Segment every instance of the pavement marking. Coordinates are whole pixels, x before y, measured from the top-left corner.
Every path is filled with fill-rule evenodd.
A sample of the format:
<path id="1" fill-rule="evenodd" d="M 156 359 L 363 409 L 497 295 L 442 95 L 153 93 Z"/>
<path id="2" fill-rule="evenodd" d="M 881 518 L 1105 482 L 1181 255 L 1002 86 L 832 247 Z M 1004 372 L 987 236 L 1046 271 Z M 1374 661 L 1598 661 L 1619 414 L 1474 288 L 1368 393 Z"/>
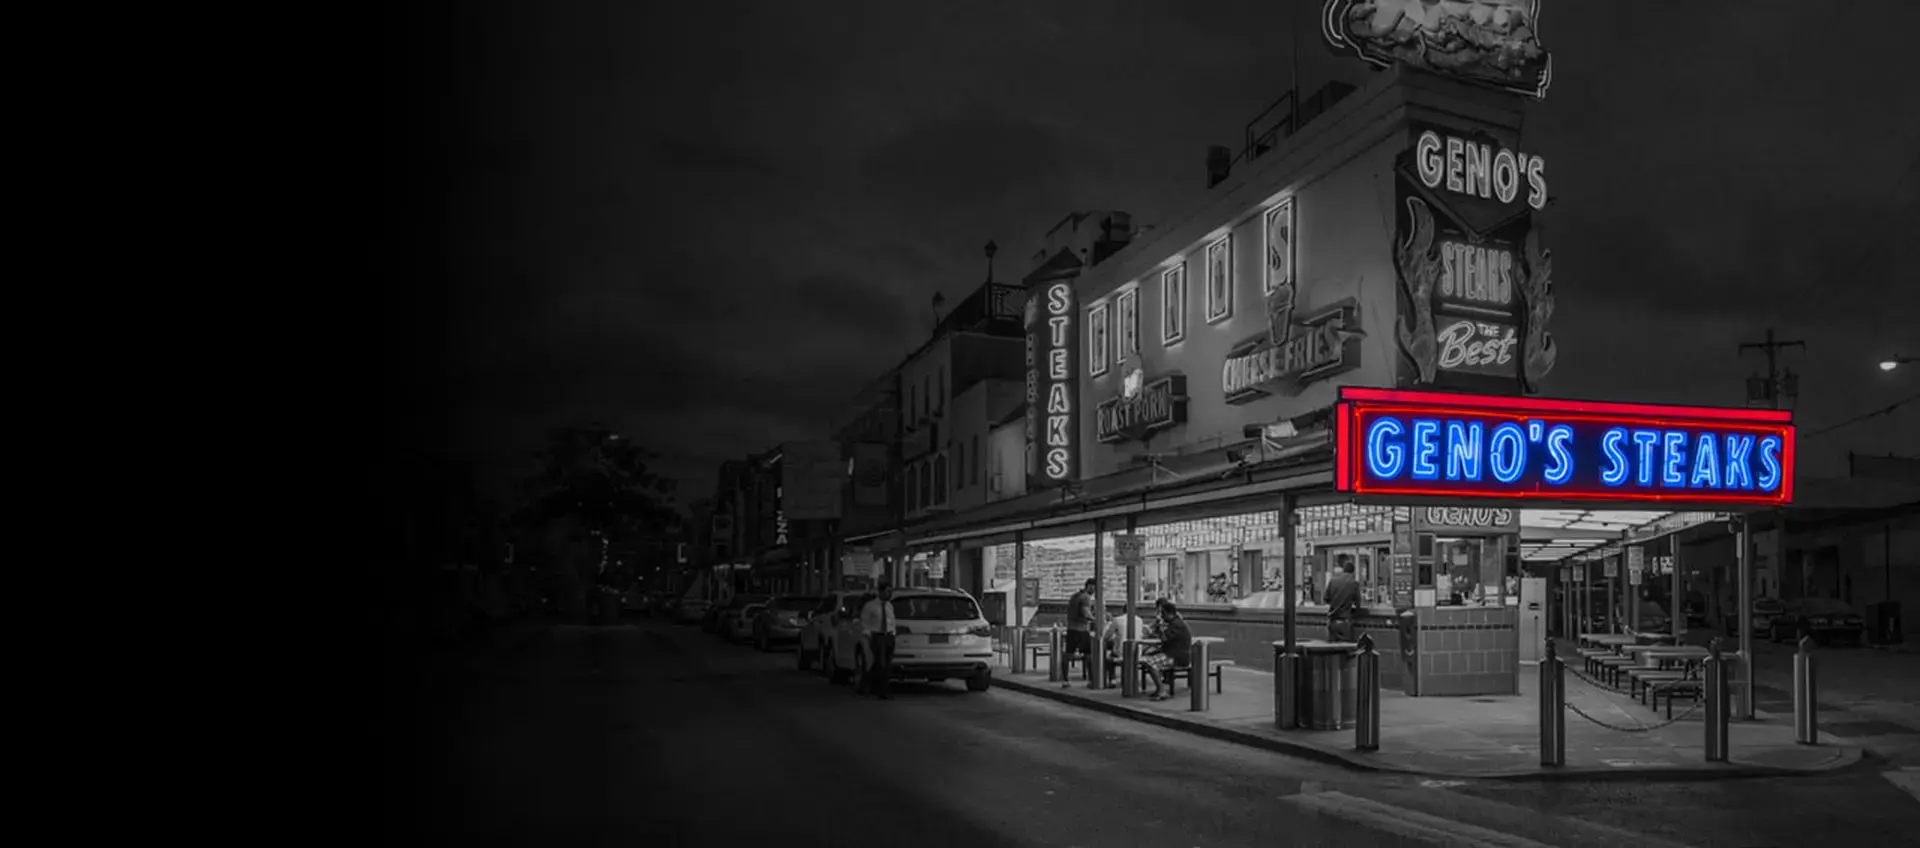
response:
<path id="1" fill-rule="evenodd" d="M 1412 810 L 1396 807 L 1335 791 L 1292 796 L 1286 802 L 1323 815 L 1356 823 L 1376 831 L 1427 844 L 1447 846 L 1487 846 L 1491 848 L 1554 848 L 1547 844 Z"/>
<path id="2" fill-rule="evenodd" d="M 1433 779 L 1424 779 L 1420 781 L 1420 785 L 1425 788 L 1433 788 L 1444 789 L 1467 785 L 1465 781 L 1457 780 Z"/>
<path id="3" fill-rule="evenodd" d="M 1904 767 L 1902 768 L 1883 772 L 1883 777 L 1900 789 L 1920 801 L 1920 767 Z"/>

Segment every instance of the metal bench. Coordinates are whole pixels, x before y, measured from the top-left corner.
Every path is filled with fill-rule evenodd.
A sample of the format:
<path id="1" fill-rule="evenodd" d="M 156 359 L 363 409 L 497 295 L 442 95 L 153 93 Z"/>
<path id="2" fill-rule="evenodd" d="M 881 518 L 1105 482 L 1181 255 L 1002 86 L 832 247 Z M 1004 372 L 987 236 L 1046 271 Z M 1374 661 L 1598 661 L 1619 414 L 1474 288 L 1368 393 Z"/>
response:
<path id="1" fill-rule="evenodd" d="M 1687 676 L 1685 672 L 1643 668 L 1633 668 L 1627 672 L 1630 696 L 1643 703 L 1647 702 L 1648 692 L 1654 684 L 1684 680 Z"/>
<path id="2" fill-rule="evenodd" d="M 1223 667 L 1236 665 L 1233 660 L 1210 660 L 1205 674 L 1206 678 L 1212 681 L 1216 694 L 1223 694 Z M 1191 686 L 1192 666 L 1176 666 L 1166 670 L 1166 677 L 1169 695 L 1177 694 L 1177 681 L 1182 678 L 1187 678 Z"/>
<path id="3" fill-rule="evenodd" d="M 1631 658 L 1618 656 L 1597 659 L 1596 664 L 1603 681 L 1610 687 L 1619 688 L 1619 679 L 1622 672 L 1637 666 L 1637 662 Z"/>
<path id="4" fill-rule="evenodd" d="M 1665 717 L 1670 720 L 1673 718 L 1674 700 L 1683 695 L 1689 695 L 1697 699 L 1702 695 L 1701 681 L 1694 679 L 1681 679 L 1681 680 L 1652 684 L 1650 688 L 1653 709 L 1658 713 L 1662 694 L 1666 695 L 1666 704 Z"/>

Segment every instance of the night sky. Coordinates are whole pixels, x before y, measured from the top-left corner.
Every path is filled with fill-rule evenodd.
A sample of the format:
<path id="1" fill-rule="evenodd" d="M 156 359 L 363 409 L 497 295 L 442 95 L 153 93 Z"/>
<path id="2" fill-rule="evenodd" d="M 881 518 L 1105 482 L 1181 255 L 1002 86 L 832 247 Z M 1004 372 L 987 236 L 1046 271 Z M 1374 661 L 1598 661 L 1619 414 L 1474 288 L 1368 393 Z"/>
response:
<path id="1" fill-rule="evenodd" d="M 711 493 L 715 463 L 791 439 L 821 436 L 839 404 L 928 335 L 933 293 L 955 302 L 985 278 L 984 242 L 998 241 L 1000 279 L 1022 277 L 1044 231 L 1073 208 L 1126 209 L 1138 224 L 1174 224 L 1202 199 L 1206 145 L 1241 146 L 1243 126 L 1288 87 L 1291 19 L 1299 21 L 1303 89 L 1359 71 L 1318 40 L 1317 0 L 1207 3 L 911 2 L 489 3 L 426 8 L 395 27 L 399 76 L 388 92 L 406 131 L 410 219 L 394 215 L 395 232 L 431 233 L 416 312 L 419 347 L 434 352 L 418 384 L 446 402 L 449 453 L 471 460 L 490 483 L 515 475 L 550 425 L 599 419 L 664 454 L 662 470 L 682 481 L 684 499 Z M 1920 368 L 1883 375 L 1874 364 L 1894 351 L 1920 356 L 1920 101 L 1908 52 L 1920 27 L 1920 5 L 1905 0 L 1708 3 L 1546 0 L 1539 33 L 1554 56 L 1554 87 L 1529 116 L 1521 148 L 1546 156 L 1555 204 L 1538 217 L 1556 261 L 1558 366 L 1547 387 L 1556 395 L 1736 405 L 1761 358 L 1735 352 L 1771 325 L 1810 348 L 1784 357 L 1801 379 L 1800 422 L 1805 433 L 1920 393 Z M 1801 473 L 1822 474 L 1845 449 L 1920 456 L 1920 404 L 1808 441 Z"/>

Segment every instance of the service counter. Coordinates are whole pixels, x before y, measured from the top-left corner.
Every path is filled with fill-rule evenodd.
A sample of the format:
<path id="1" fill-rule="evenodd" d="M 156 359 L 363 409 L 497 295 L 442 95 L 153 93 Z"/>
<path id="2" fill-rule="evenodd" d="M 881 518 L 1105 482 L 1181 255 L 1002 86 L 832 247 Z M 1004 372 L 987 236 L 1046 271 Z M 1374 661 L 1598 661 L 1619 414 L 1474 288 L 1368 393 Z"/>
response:
<path id="1" fill-rule="evenodd" d="M 1518 694 L 1519 674 L 1517 606 L 1427 606 L 1399 612 L 1387 606 L 1364 607 L 1355 616 L 1353 638 L 1370 635 L 1381 658 L 1381 686 L 1416 696 L 1468 696 Z M 1266 671 L 1274 669 L 1273 643 L 1285 639 L 1282 609 L 1256 609 L 1210 604 L 1182 605 L 1181 610 L 1195 636 L 1218 637 L 1225 641 L 1211 647 L 1211 658 L 1231 660 L 1239 666 Z M 1302 605 L 1296 608 L 1296 640 L 1328 640 L 1326 605 Z M 1065 617 L 1065 601 L 1042 601 L 1030 624 L 1037 627 L 1051 626 Z M 1137 615 L 1149 619 L 1155 614 L 1152 603 L 1139 606 Z M 1109 616 L 1118 616 L 1125 605 L 1109 605 Z"/>

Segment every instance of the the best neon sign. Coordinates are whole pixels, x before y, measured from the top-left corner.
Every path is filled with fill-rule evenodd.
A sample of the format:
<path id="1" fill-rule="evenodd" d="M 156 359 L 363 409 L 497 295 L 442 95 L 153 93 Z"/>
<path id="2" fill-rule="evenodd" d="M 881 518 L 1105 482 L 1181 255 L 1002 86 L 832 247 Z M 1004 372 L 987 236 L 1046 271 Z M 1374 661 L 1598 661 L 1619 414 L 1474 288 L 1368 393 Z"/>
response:
<path id="1" fill-rule="evenodd" d="M 1548 199 L 1545 161 L 1541 157 L 1509 150 L 1503 147 L 1426 130 L 1416 138 L 1414 161 L 1418 177 L 1428 188 L 1438 189 L 1444 186 L 1449 192 L 1509 203 L 1518 197 L 1522 181 L 1527 186 L 1526 201 L 1533 209 L 1544 209 Z"/>
<path id="2" fill-rule="evenodd" d="M 1611 403 L 1345 388 L 1336 409 L 1337 449 L 1336 488 L 1357 494 L 1427 497 L 1484 497 L 1782 505 L 1792 502 L 1795 436 L 1790 411 Z"/>

